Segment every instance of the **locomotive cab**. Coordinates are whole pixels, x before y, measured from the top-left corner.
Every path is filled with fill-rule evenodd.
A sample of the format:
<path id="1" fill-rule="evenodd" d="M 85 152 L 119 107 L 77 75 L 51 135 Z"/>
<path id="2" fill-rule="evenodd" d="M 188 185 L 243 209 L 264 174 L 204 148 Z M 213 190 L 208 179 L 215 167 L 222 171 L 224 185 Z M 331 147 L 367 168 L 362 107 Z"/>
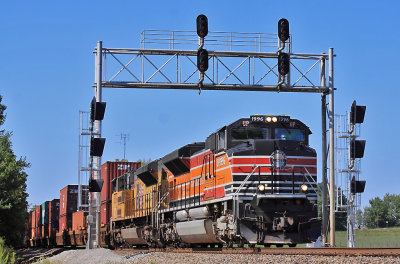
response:
<path id="1" fill-rule="evenodd" d="M 220 129 L 208 138 L 209 141 L 215 139 L 215 153 L 223 151 L 229 156 L 232 166 L 236 167 L 232 177 L 234 183 L 239 182 L 245 186 L 241 190 L 239 184 L 233 186 L 242 202 L 239 202 L 236 214 L 239 223 L 238 227 L 242 237 L 248 242 L 254 244 L 292 244 L 313 241 L 320 235 L 320 220 L 317 215 L 316 151 L 309 147 L 309 136 L 312 132 L 305 124 L 298 120 L 285 116 L 252 116 L 248 118 L 240 119 L 227 126 Z M 285 165 L 274 165 L 272 159 L 276 152 Z"/>

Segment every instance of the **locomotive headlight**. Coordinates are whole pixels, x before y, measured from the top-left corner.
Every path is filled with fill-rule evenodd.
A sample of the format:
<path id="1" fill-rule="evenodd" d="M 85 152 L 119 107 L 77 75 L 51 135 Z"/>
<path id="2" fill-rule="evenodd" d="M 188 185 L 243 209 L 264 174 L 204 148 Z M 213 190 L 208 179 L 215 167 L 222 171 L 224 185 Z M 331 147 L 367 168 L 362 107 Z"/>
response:
<path id="1" fill-rule="evenodd" d="M 271 122 L 272 120 L 272 118 L 270 117 L 268 117 L 266 118 L 267 122 Z"/>
<path id="2" fill-rule="evenodd" d="M 305 193 L 308 191 L 308 186 L 305 184 L 304 184 L 300 186 L 302 192 Z"/>
<path id="3" fill-rule="evenodd" d="M 258 189 L 261 193 L 262 192 L 265 190 L 265 185 L 261 184 L 259 186 L 258 184 Z"/>
<path id="4" fill-rule="evenodd" d="M 275 122 L 277 122 L 278 121 L 277 117 L 272 117 L 272 121 Z"/>

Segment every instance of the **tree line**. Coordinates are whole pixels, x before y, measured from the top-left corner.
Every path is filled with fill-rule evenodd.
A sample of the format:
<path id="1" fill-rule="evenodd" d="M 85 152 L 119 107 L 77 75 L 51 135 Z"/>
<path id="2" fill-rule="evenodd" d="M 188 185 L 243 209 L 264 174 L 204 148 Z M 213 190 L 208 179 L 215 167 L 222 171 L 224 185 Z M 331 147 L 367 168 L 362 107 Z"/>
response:
<path id="1" fill-rule="evenodd" d="M 382 199 L 378 197 L 369 200 L 369 206 L 365 207 L 364 210 L 358 209 L 355 216 L 356 224 L 359 227 L 378 228 L 383 227 L 389 227 L 400 226 L 400 194 L 387 194 Z M 347 229 L 347 210 L 344 208 L 337 208 L 335 215 L 335 228 L 339 231 L 343 231 Z M 318 206 L 319 216 L 322 216 L 322 195 L 321 191 L 322 187 L 322 183 L 318 183 Z M 347 198 L 343 191 L 339 187 L 337 196 L 341 201 L 342 205 L 347 205 L 348 203 Z M 329 205 L 329 196 L 327 202 Z"/>
<path id="2" fill-rule="evenodd" d="M 400 226 L 400 194 L 391 194 L 387 193 L 382 199 L 378 197 L 369 200 L 369 206 L 365 207 L 364 210 L 359 209 L 356 213 L 356 221 L 359 226 L 365 226 L 369 228 L 389 227 Z"/>
<path id="3" fill-rule="evenodd" d="M 17 158 L 13 151 L 11 139 L 12 133 L 1 128 L 6 118 L 5 112 L 6 108 L 2 103 L 2 97 L 0 94 L 0 237 L 3 237 L 6 244 L 13 246 L 19 246 L 22 240 L 22 236 L 24 231 L 24 226 L 27 219 L 27 199 L 28 195 L 26 191 L 26 187 L 27 174 L 25 170 L 29 165 L 25 158 Z"/>

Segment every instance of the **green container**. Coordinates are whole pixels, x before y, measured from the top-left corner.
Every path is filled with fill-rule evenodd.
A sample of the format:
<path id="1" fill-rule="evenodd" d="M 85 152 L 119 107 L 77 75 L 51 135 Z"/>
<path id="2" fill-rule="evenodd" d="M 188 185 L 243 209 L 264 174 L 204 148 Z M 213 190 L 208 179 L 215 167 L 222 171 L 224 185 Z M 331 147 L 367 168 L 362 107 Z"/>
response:
<path id="1" fill-rule="evenodd" d="M 49 201 L 44 202 L 41 206 L 41 208 L 42 212 L 41 210 L 42 215 L 41 220 L 42 218 L 42 223 L 40 224 L 45 225 L 49 224 Z"/>

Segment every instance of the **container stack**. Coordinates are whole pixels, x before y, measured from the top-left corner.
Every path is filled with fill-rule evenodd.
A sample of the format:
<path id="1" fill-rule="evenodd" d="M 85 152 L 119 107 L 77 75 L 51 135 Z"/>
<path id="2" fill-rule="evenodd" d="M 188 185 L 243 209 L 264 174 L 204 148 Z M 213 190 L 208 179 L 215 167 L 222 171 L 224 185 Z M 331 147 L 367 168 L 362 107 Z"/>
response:
<path id="1" fill-rule="evenodd" d="M 77 210 L 78 190 L 78 185 L 67 185 L 67 186 L 60 190 L 59 213 L 59 232 L 63 232 L 65 230 L 72 230 L 72 213 L 76 211 Z"/>
<path id="2" fill-rule="evenodd" d="M 44 238 L 49 237 L 49 203 L 51 202 L 47 201 L 41 205 L 41 237 Z"/>
<path id="3" fill-rule="evenodd" d="M 138 169 L 142 163 L 138 162 L 112 162 L 108 161 L 101 165 L 101 177 L 104 181 L 101 193 L 100 221 L 102 225 L 108 225 L 110 221 L 111 213 L 112 186 L 112 180 L 124 174 L 129 171 Z"/>
<path id="4" fill-rule="evenodd" d="M 59 229 L 59 211 L 60 199 L 53 199 L 49 204 L 49 227 L 48 225 L 49 230 L 48 232 L 50 237 L 55 237 L 55 236 Z"/>
<path id="5" fill-rule="evenodd" d="M 35 247 L 34 240 L 36 236 L 36 207 L 34 210 L 30 212 L 30 224 L 31 222 L 30 229 L 30 245 Z"/>
<path id="6" fill-rule="evenodd" d="M 35 234 L 36 232 L 34 239 L 35 240 L 37 245 L 38 245 L 41 239 L 42 235 L 42 212 L 41 205 L 39 205 L 38 207 L 37 205 L 35 212 L 36 210 L 35 216 L 36 214 L 35 229 L 36 229 Z"/>

